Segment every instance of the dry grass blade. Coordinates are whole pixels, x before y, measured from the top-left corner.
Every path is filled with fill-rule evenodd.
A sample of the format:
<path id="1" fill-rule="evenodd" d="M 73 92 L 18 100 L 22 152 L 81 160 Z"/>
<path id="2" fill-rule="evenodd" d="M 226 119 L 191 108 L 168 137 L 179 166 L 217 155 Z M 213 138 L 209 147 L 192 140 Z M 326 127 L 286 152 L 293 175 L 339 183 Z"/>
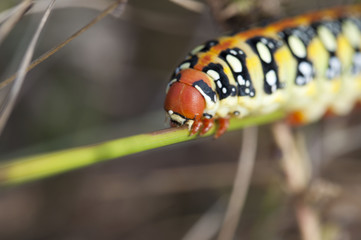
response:
<path id="1" fill-rule="evenodd" d="M 288 186 L 288 190 L 293 194 L 298 194 L 303 192 L 307 186 L 309 180 L 310 173 L 306 171 L 305 163 L 296 145 L 295 141 L 290 128 L 284 122 L 274 123 L 272 129 L 276 142 L 280 149 L 282 153 L 281 163 L 283 170 L 285 174 L 286 180 Z"/>
<path id="2" fill-rule="evenodd" d="M 120 4 L 124 4 L 128 1 L 126 0 L 118 0 L 114 2 L 90 22 L 75 33 L 67 39 L 48 51 L 35 60 L 27 67 L 26 71 L 29 71 L 42 62 L 58 51 L 69 43 L 81 34 L 87 30 L 106 16 L 116 9 L 119 5 Z M 4 88 L 6 86 L 12 82 L 16 78 L 16 74 L 14 74 L 7 79 L 0 83 L 0 89 Z"/>
<path id="3" fill-rule="evenodd" d="M 273 125 L 272 129 L 276 142 L 282 153 L 281 163 L 285 177 L 287 187 L 289 192 L 294 199 L 294 205 L 295 213 L 303 240 L 318 240 L 322 239 L 321 234 L 321 229 L 319 217 L 317 213 L 313 208 L 313 206 L 302 197 L 307 191 L 311 181 L 309 171 L 311 170 L 304 164 L 308 159 L 303 158 L 301 153 L 295 142 L 290 126 L 283 122 L 277 122 Z"/>
<path id="4" fill-rule="evenodd" d="M 75 8 L 75 7 L 92 9 L 101 11 L 106 7 L 107 7 L 112 0 L 63 0 L 58 2 L 54 9 L 71 8 Z M 37 0 L 35 5 L 28 11 L 27 10 L 26 14 L 32 14 L 41 13 L 45 11 L 50 1 L 51 0 Z M 12 15 L 12 12 L 18 7 L 16 6 L 0 13 L 0 23 L 2 19 L 6 19 L 9 15 Z M 113 12 L 112 15 L 116 17 L 117 16 L 117 12 Z"/>
<path id="5" fill-rule="evenodd" d="M 184 8 L 195 12 L 200 13 L 204 10 L 205 6 L 203 3 L 195 1 L 196 0 L 169 0 L 172 2 Z"/>
<path id="6" fill-rule="evenodd" d="M 257 127 L 252 127 L 244 129 L 242 146 L 237 169 L 236 177 L 233 184 L 233 188 L 226 213 L 226 214 L 223 220 L 219 212 L 221 208 L 220 203 L 226 201 L 222 198 L 209 210 L 204 214 L 190 230 L 182 240 L 206 240 L 213 239 L 220 227 L 221 229 L 218 239 L 223 240 L 232 240 L 242 211 L 248 190 L 253 169 L 257 146 Z"/>
<path id="7" fill-rule="evenodd" d="M 28 66 L 31 61 L 33 54 L 41 32 L 44 26 L 47 21 L 51 11 L 54 5 L 56 0 L 53 0 L 49 5 L 41 20 L 35 33 L 28 47 L 22 60 L 19 68 L 17 77 L 6 99 L 2 110 L 0 114 L 0 136 L 8 119 L 13 108 L 18 95 L 20 91 L 21 87 L 26 75 Z"/>
<path id="8" fill-rule="evenodd" d="M 15 6 L 11 8 L 4 10 L 1 12 L 0 13 L 0 24 L 2 24 L 14 15 L 15 15 L 19 12 L 25 8 L 26 9 L 25 5 L 29 7 L 30 5 L 33 6 L 33 1 L 31 0 L 23 0 L 22 2 Z"/>
<path id="9" fill-rule="evenodd" d="M 241 153 L 240 153 L 238 166 L 232 192 L 230 198 L 228 208 L 224 219 L 223 224 L 218 237 L 218 240 L 232 240 L 234 236 L 242 211 L 247 194 L 249 186 L 255 160 L 256 155 L 257 143 L 257 127 L 245 128 L 243 133 Z"/>
<path id="10" fill-rule="evenodd" d="M 0 45 L 2 42 L 15 25 L 21 18 L 30 7 L 31 9 L 32 4 L 33 4 L 32 0 L 24 0 L 10 11 L 7 11 L 7 14 L 3 15 L 3 19 L 0 19 L 0 23 L 2 24 L 0 27 Z"/>
<path id="11" fill-rule="evenodd" d="M 224 207 L 226 204 L 226 198 L 222 196 L 206 213 L 202 215 L 200 219 L 196 222 L 182 239 L 183 240 L 206 240 L 213 239 L 213 238 L 217 233 L 222 222 L 222 212 L 225 210 Z"/>

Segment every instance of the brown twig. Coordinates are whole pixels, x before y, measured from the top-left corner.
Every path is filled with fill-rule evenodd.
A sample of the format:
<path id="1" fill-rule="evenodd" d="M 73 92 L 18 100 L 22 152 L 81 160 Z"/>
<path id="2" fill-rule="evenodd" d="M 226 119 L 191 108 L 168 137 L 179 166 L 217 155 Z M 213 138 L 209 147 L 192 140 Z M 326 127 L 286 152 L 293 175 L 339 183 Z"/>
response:
<path id="1" fill-rule="evenodd" d="M 228 206 L 223 223 L 223 225 L 218 236 L 218 240 L 232 240 L 234 236 L 242 211 L 244 205 L 248 190 L 255 160 L 256 155 L 257 143 L 257 127 L 244 128 L 243 137 L 241 152 L 239 157 L 239 161 L 231 195 Z"/>
<path id="2" fill-rule="evenodd" d="M 28 46 L 20 65 L 18 69 L 18 73 L 14 82 L 5 101 L 5 103 L 0 113 L 0 136 L 10 115 L 15 104 L 15 102 L 19 93 L 27 72 L 26 68 L 27 69 L 30 63 L 36 46 L 40 35 L 45 25 L 52 10 L 56 0 L 52 0 L 50 3 L 43 16 Z"/>
<path id="3" fill-rule="evenodd" d="M 204 3 L 193 0 L 170 0 L 170 2 L 172 2 L 184 8 L 194 12 L 200 13 L 205 9 L 205 5 Z"/>
<path id="4" fill-rule="evenodd" d="M 22 2 L 15 7 L 12 11 L 8 12 L 8 15 L 4 16 L 1 23 L 0 30 L 0 43 L 4 42 L 3 41 L 16 24 L 28 10 L 32 7 L 33 3 L 31 0 L 23 0 Z"/>
<path id="5" fill-rule="evenodd" d="M 294 197 L 294 203 L 295 213 L 303 240 L 321 240 L 321 234 L 319 218 L 317 212 L 313 208 L 303 197 L 306 193 L 311 180 L 310 175 L 310 170 L 305 163 L 308 161 L 300 152 L 295 143 L 290 127 L 284 122 L 277 122 L 273 125 L 272 129 L 275 139 L 283 155 L 281 159 L 281 163 L 283 171 L 286 177 L 287 188 L 292 197 Z"/>
<path id="6" fill-rule="evenodd" d="M 125 3 L 128 1 L 126 0 L 117 0 L 102 12 L 90 22 L 72 35 L 67 39 L 48 51 L 33 61 L 31 63 L 26 70 L 27 72 L 31 70 L 39 64 L 45 60 L 65 46 L 81 34 L 87 30 L 102 19 L 119 6 L 119 4 Z M 10 83 L 13 82 L 17 75 L 18 74 L 14 74 L 8 78 L 0 83 L 0 89 L 1 89 L 6 86 Z"/>

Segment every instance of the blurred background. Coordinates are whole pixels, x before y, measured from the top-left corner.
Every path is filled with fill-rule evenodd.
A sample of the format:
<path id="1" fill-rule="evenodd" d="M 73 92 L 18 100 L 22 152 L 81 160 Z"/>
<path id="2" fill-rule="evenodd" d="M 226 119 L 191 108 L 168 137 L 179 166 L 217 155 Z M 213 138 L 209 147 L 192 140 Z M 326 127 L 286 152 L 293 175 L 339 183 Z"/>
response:
<path id="1" fill-rule="evenodd" d="M 203 7 L 200 11 L 194 11 L 168 0 L 130 0 L 121 10 L 120 17 L 108 16 L 29 73 L 26 78 L 16 105 L 0 140 L 0 161 L 28 155 L 95 143 L 126 136 L 154 131 L 168 127 L 163 109 L 166 85 L 173 70 L 192 48 L 202 42 L 231 31 L 261 24 L 310 11 L 355 2 L 351 1 L 308 0 L 200 1 Z M 191 239 L 191 232 L 204 220 L 211 240 L 217 230 L 217 223 L 223 219 L 234 177 L 240 150 L 242 131 L 227 133 L 216 141 L 209 138 L 179 144 L 125 157 L 20 186 L 0 190 L 0 239 L 132 239 Z M 348 116 L 328 119 L 297 129 L 303 132 L 307 141 L 309 154 L 313 162 L 314 176 L 334 184 L 342 190 L 336 197 L 322 200 L 318 208 L 321 214 L 325 233 L 332 237 L 326 239 L 357 239 L 361 234 L 361 186 L 360 137 L 358 126 L 361 122 L 361 115 L 356 111 Z M 244 212 L 237 231 L 237 239 L 300 239 L 297 226 L 278 161 L 280 156 L 268 126 L 261 126 L 260 130 L 256 164 Z M 37 57 L 67 38 L 91 20 L 112 2 L 103 0 L 81 1 L 57 1 L 70 3 L 54 10 L 42 34 L 35 53 Z M 41 17 L 41 13 L 35 12 L 23 17 L 0 47 L 0 76 L 3 81 L 15 72 L 26 47 Z M 21 1 L 3 0 L 0 4 L 0 12 Z M 9 88 L 2 88 L 0 94 L 6 94 Z"/>

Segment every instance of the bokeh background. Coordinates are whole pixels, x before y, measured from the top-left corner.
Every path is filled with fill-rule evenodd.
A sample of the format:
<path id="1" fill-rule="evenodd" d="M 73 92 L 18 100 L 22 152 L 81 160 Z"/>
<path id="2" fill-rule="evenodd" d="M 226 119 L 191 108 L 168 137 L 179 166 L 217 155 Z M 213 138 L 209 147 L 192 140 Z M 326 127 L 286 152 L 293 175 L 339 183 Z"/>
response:
<path id="1" fill-rule="evenodd" d="M 166 85 L 173 70 L 192 48 L 202 42 L 227 32 L 268 22 L 312 10 L 355 2 L 347 1 L 306 0 L 204 1 L 204 10 L 195 12 L 167 0 L 129 0 L 119 18 L 108 16 L 29 73 L 24 84 L 15 108 L 0 139 L 0 162 L 21 156 L 78 146 L 167 128 L 162 107 Z M 16 187 L 0 189 L 0 239 L 132 239 L 186 239 L 199 220 L 203 218 L 218 221 L 222 219 L 233 182 L 240 149 L 242 132 L 237 131 L 226 134 L 216 141 L 209 138 L 179 144 L 125 157 Z M 359 239 L 361 219 L 361 172 L 360 151 L 361 137 L 357 138 L 357 127 L 361 122 L 361 115 L 355 111 L 351 116 L 328 119 L 298 129 L 305 134 L 314 168 L 314 176 L 334 184 L 342 190 L 336 197 L 322 200 L 317 208 L 321 213 L 325 232 L 336 237 L 327 239 Z M 300 239 L 293 211 L 278 161 L 280 156 L 268 126 L 261 126 L 260 130 L 256 164 L 244 212 L 237 231 L 237 239 Z M 112 1 L 100 1 L 99 9 L 89 8 L 85 2 L 83 6 L 58 8 L 53 12 L 38 44 L 35 56 L 39 56 L 65 39 L 86 24 Z M 42 14 L 32 13 L 23 18 L 0 47 L 0 75 L 2 80 L 13 74 Z M 1 12 L 20 1 L 5 0 L 0 3 Z M 209 224 L 207 230 L 211 234 L 217 231 L 216 225 Z M 337 150 L 340 143 L 349 147 Z M 0 89 L 0 94 L 5 94 L 8 88 Z"/>

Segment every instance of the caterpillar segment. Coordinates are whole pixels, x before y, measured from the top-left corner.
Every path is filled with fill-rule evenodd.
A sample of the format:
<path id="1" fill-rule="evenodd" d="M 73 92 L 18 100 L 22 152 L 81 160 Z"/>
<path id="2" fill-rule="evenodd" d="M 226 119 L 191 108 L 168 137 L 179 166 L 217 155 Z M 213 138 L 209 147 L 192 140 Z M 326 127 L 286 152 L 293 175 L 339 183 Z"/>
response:
<path id="1" fill-rule="evenodd" d="M 242 118 L 251 115 L 259 115 L 268 113 L 278 110 L 282 110 L 288 113 L 288 121 L 293 124 L 303 124 L 315 121 L 323 117 L 327 113 L 342 115 L 349 113 L 357 102 L 361 100 L 361 9 L 360 5 L 355 5 L 319 11 L 288 19 L 269 25 L 263 28 L 257 28 L 209 41 L 193 49 L 183 62 L 177 67 L 167 87 L 167 93 L 164 107 L 171 120 L 173 126 L 189 125 L 191 134 L 204 134 L 214 125 L 214 121 L 218 121 L 218 129 L 215 136 L 220 136 L 226 131 L 231 117 Z"/>

